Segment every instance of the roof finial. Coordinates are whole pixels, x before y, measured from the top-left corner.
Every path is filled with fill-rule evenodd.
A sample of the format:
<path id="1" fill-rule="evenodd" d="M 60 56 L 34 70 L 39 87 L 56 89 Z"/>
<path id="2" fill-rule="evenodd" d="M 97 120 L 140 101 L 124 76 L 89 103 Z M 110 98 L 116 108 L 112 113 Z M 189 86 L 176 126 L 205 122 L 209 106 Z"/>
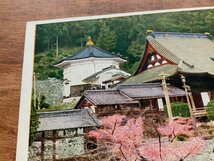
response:
<path id="1" fill-rule="evenodd" d="M 86 46 L 93 46 L 94 44 L 90 36 L 87 38 Z"/>
<path id="2" fill-rule="evenodd" d="M 151 29 L 148 29 L 146 32 L 146 34 L 149 34 L 155 32 Z"/>
<path id="3" fill-rule="evenodd" d="M 205 35 L 210 35 L 210 33 L 208 32 L 204 32 Z"/>

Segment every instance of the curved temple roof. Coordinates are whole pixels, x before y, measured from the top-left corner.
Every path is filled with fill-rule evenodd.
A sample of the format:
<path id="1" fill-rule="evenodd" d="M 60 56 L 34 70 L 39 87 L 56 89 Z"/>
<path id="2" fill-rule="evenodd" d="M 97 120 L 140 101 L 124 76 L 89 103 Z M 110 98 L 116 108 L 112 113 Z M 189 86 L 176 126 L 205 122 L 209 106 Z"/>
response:
<path id="1" fill-rule="evenodd" d="M 200 73 L 207 73 L 213 75 L 214 75 L 214 63 L 211 58 L 214 57 L 214 43 L 211 39 L 211 37 L 209 34 L 191 33 L 180 33 L 160 32 L 156 32 L 152 33 L 146 38 L 159 53 L 163 56 L 174 62 L 174 63 L 178 65 L 180 63 L 179 67 L 181 72 L 187 73 L 191 73 L 195 74 Z"/>
<path id="2" fill-rule="evenodd" d="M 60 61 L 55 64 L 55 66 L 57 66 L 63 62 L 66 61 L 77 60 L 84 59 L 92 57 L 97 58 L 117 58 L 121 59 L 121 61 L 125 62 L 126 60 L 119 56 L 115 54 L 112 54 L 108 52 L 94 46 L 90 45 L 91 46 L 86 46 L 86 47 L 80 50 L 75 54 Z"/>
<path id="3" fill-rule="evenodd" d="M 138 83 L 155 81 L 160 79 L 159 73 L 164 72 L 172 76 L 178 73 L 199 74 L 208 74 L 214 77 L 214 43 L 209 34 L 191 33 L 185 33 L 163 32 L 152 32 L 146 37 L 147 41 L 147 45 L 151 45 L 158 53 L 158 54 L 174 63 L 174 65 L 166 64 L 158 66 L 141 71 L 139 70 L 142 65 L 145 58 L 143 54 L 140 65 L 137 70 L 135 75 L 131 77 L 124 82 L 131 83 Z"/>

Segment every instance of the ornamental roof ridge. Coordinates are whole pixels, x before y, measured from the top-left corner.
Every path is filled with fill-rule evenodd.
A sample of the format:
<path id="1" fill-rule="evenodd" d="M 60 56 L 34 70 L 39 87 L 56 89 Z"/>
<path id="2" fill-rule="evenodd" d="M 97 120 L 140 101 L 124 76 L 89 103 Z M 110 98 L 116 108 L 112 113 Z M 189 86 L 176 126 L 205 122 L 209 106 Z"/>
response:
<path id="1" fill-rule="evenodd" d="M 116 54 L 113 54 L 109 52 L 99 48 L 94 45 L 89 45 L 79 50 L 74 54 L 55 63 L 54 65 L 56 65 L 62 63 L 63 61 L 76 60 L 84 59 L 93 57 L 96 58 L 119 58 L 125 61 L 127 60 L 125 59 L 120 56 Z"/>
<path id="2" fill-rule="evenodd" d="M 211 39 L 211 37 L 210 33 L 207 32 L 203 33 L 193 33 L 183 32 L 185 33 L 179 32 L 152 32 L 147 34 L 150 35 L 154 37 L 157 36 L 172 36 L 182 38 L 204 38 Z"/>

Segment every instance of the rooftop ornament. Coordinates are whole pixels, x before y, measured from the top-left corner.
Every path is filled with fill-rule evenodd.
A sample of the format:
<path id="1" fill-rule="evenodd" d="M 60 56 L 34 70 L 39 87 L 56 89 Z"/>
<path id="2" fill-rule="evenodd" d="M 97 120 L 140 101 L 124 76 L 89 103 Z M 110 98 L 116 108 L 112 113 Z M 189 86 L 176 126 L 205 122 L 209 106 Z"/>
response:
<path id="1" fill-rule="evenodd" d="M 86 46 L 93 46 L 94 44 L 90 36 L 87 38 Z"/>
<path id="2" fill-rule="evenodd" d="M 210 35 L 210 33 L 208 32 L 203 33 L 206 35 Z"/>
<path id="3" fill-rule="evenodd" d="M 149 28 L 146 32 L 146 34 L 153 33 L 154 31 L 150 29 Z"/>

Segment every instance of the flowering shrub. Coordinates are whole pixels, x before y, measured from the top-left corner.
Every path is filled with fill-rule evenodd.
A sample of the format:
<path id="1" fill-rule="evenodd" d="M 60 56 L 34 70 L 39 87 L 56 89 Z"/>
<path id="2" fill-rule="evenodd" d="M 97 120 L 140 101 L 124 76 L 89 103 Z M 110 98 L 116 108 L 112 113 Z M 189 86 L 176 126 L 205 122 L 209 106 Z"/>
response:
<path id="1" fill-rule="evenodd" d="M 157 129 L 161 135 L 166 136 L 172 141 L 177 137 L 182 135 L 188 137 L 194 137 L 193 122 L 191 119 L 187 118 L 178 118 L 178 119 L 170 123 L 168 123 L 163 126 L 158 127 Z"/>
<path id="2" fill-rule="evenodd" d="M 90 131 L 89 134 L 90 137 L 95 137 L 100 140 L 104 140 L 110 142 L 112 153 L 119 155 L 119 157 L 124 159 L 126 160 L 130 160 L 135 159 L 138 155 L 138 149 L 141 145 L 143 132 L 143 122 L 141 117 L 128 119 L 126 116 L 120 115 L 114 115 L 105 118 L 101 120 L 101 122 L 103 126 L 103 128 L 95 131 Z"/>

